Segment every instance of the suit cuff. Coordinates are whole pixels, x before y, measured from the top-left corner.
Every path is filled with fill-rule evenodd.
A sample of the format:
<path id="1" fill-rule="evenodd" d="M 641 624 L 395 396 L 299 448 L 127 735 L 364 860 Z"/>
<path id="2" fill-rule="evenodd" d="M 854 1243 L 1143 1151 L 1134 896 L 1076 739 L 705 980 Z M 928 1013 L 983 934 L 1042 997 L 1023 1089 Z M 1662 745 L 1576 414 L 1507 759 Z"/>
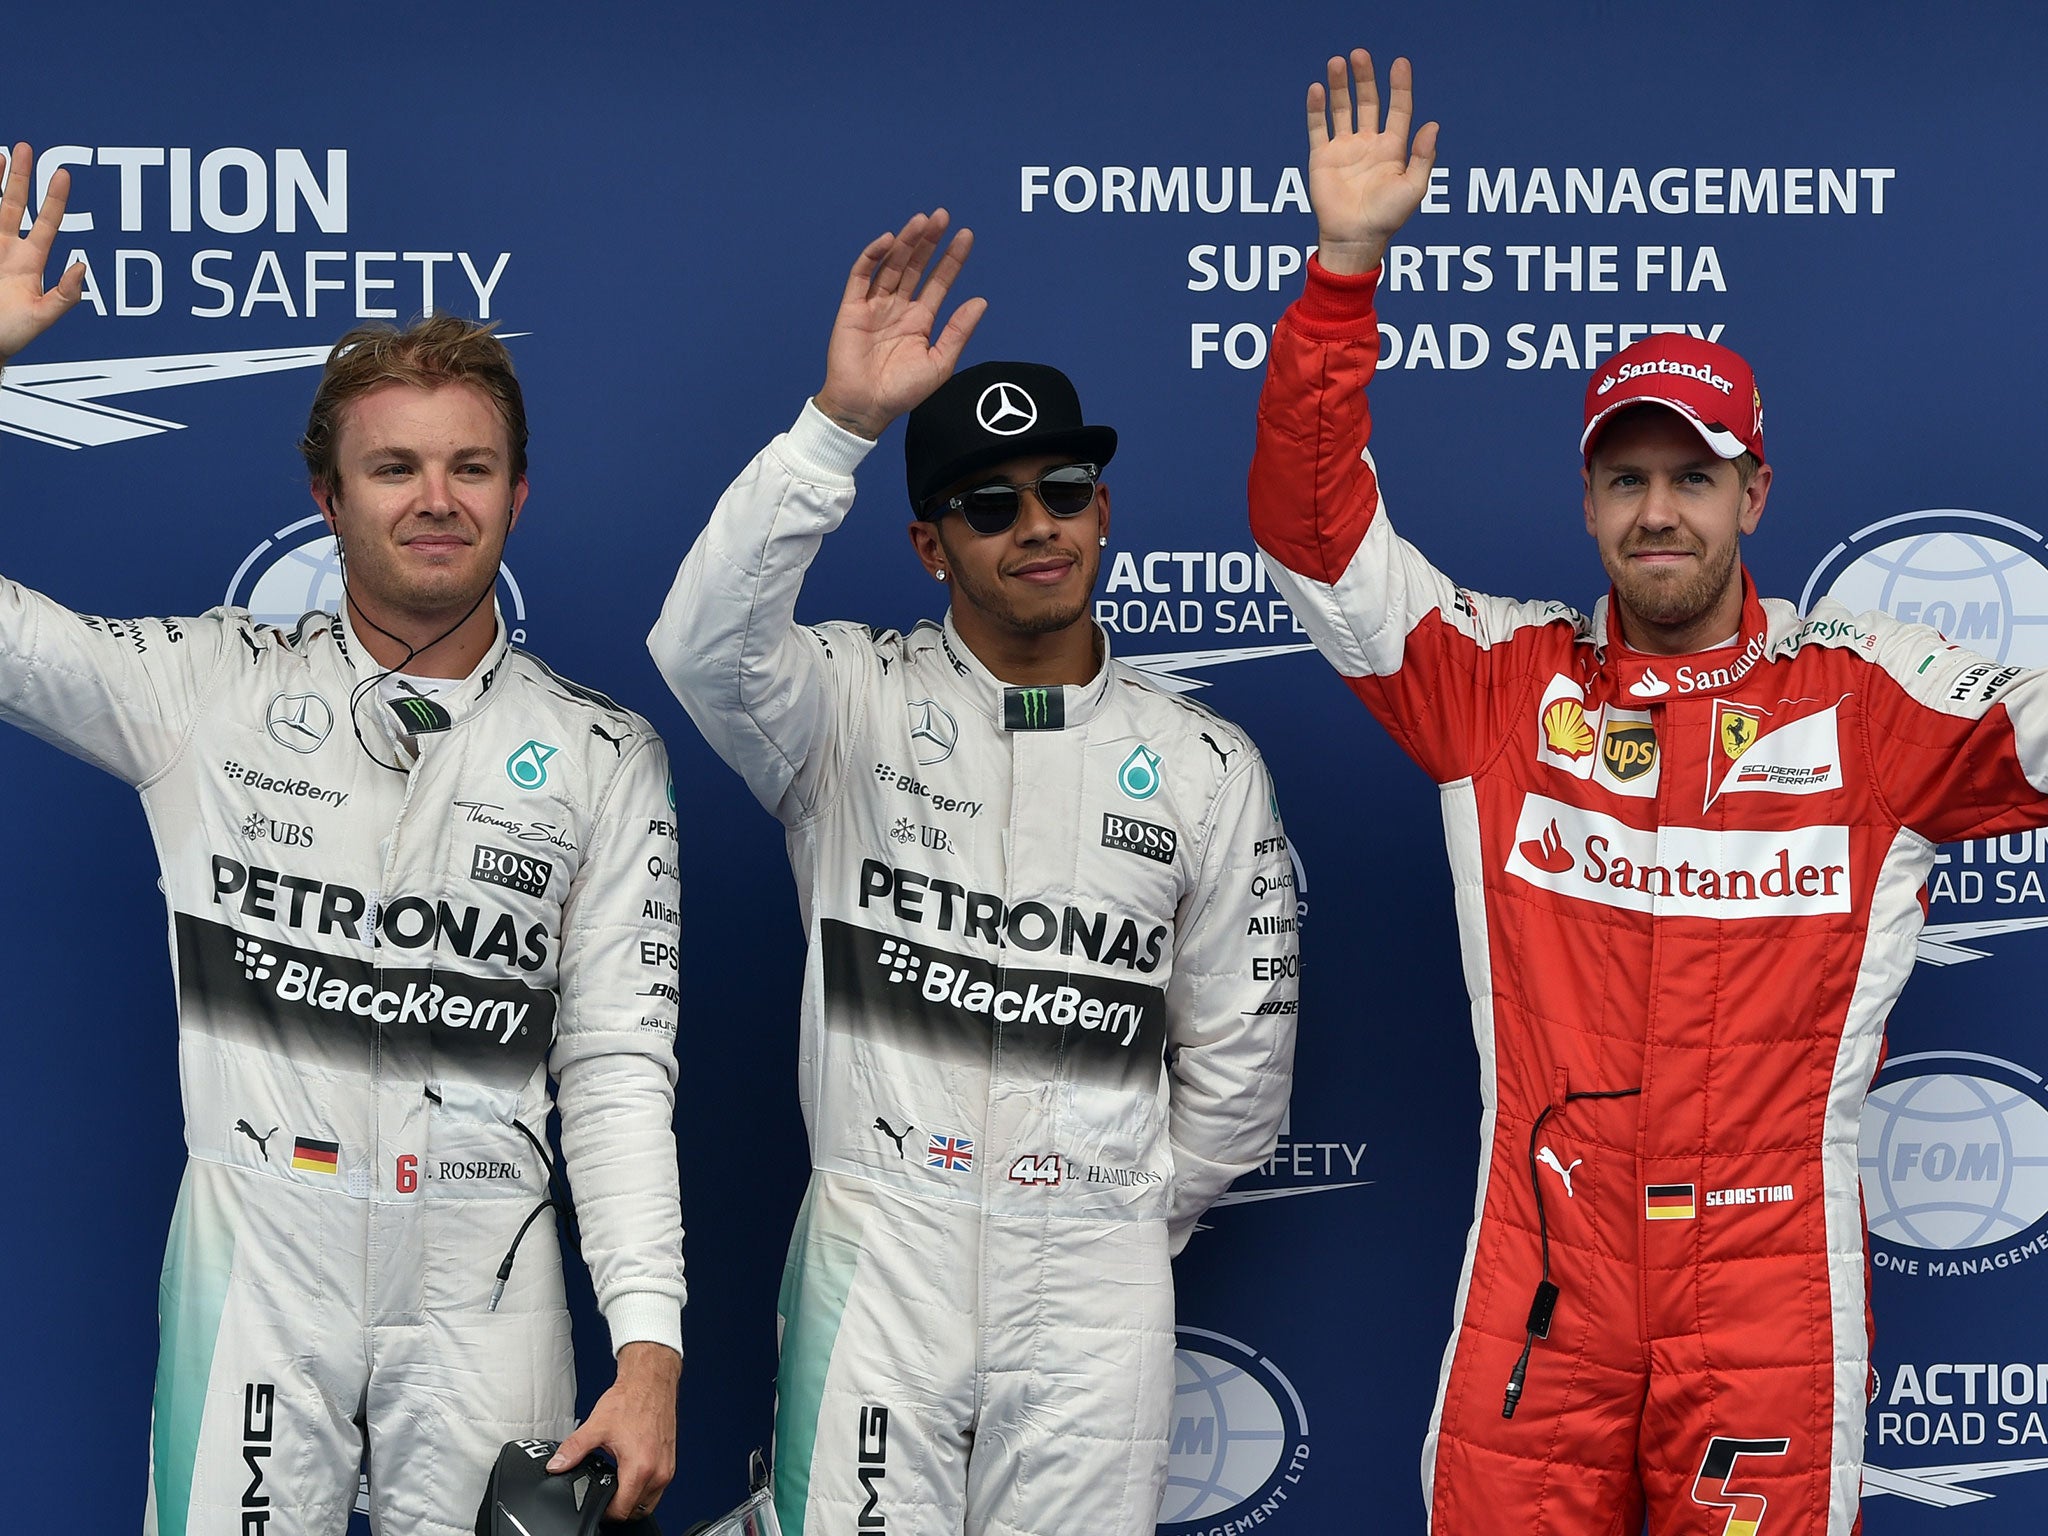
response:
<path id="1" fill-rule="evenodd" d="M 877 444 L 873 441 L 840 427 L 820 411 L 812 401 L 807 401 L 798 419 L 780 441 L 782 452 L 792 467 L 807 479 L 845 482 L 851 480 L 857 467 Z"/>
<path id="2" fill-rule="evenodd" d="M 652 1292 L 624 1292 L 614 1296 L 602 1309 L 611 1337 L 611 1346 L 614 1357 L 627 1343 L 648 1342 L 663 1344 L 682 1354 L 680 1308 L 673 1296 Z"/>
<path id="3" fill-rule="evenodd" d="M 1328 272 L 1314 255 L 1309 256 L 1303 294 L 1292 307 L 1291 315 L 1296 327 L 1305 334 L 1320 339 L 1348 338 L 1377 328 L 1373 299 L 1384 264 L 1361 274 L 1336 274 Z"/>

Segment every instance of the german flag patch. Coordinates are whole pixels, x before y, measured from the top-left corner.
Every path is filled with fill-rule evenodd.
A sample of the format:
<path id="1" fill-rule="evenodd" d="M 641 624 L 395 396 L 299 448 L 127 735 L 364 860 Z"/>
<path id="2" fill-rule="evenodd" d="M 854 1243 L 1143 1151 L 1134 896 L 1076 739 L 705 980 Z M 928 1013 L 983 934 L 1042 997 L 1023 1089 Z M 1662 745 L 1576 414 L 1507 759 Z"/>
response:
<path id="1" fill-rule="evenodd" d="M 1692 1184 L 1646 1185 L 1645 1196 L 1645 1214 L 1647 1220 L 1692 1220 L 1696 1214 L 1696 1187 Z"/>
<path id="2" fill-rule="evenodd" d="M 292 1166 L 296 1170 L 333 1176 L 338 1172 L 339 1143 L 301 1137 L 294 1140 Z"/>

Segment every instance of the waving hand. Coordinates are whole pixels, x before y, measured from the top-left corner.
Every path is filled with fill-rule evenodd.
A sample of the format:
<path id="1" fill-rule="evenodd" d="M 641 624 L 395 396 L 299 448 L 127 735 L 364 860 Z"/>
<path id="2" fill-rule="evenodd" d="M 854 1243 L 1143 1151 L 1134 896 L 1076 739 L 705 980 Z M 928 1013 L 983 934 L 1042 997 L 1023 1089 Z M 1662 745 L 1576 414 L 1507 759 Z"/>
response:
<path id="1" fill-rule="evenodd" d="M 1335 56 L 1327 62 L 1327 83 L 1311 84 L 1307 97 L 1309 144 L 1309 195 L 1319 226 L 1319 262 L 1333 273 L 1361 273 L 1378 264 L 1391 237 L 1417 209 L 1427 192 L 1437 147 L 1438 125 L 1429 121 L 1409 139 L 1413 110 L 1412 71 L 1408 59 L 1396 58 L 1390 71 L 1386 126 L 1381 130 L 1378 88 L 1371 56 L 1363 49 L 1354 49 L 1348 60 Z M 1351 77 L 1356 75 L 1357 105 L 1354 123 Z"/>
<path id="2" fill-rule="evenodd" d="M 0 367 L 45 330 L 78 301 L 83 291 L 85 268 L 76 264 L 65 272 L 56 287 L 45 291 L 44 274 L 68 199 L 69 172 L 61 169 L 52 177 L 40 212 L 27 236 L 18 236 L 27 206 L 34 155 L 26 143 L 14 145 L 0 207 Z"/>
<path id="3" fill-rule="evenodd" d="M 915 214 L 898 233 L 881 235 L 864 249 L 851 270 L 829 343 L 825 383 L 816 396 L 817 407 L 844 428 L 874 439 L 893 419 L 919 404 L 952 374 L 970 336 L 986 308 L 986 300 L 972 297 L 959 305 L 934 342 L 931 338 L 941 305 L 972 247 L 972 233 L 964 228 L 954 235 L 928 274 L 924 269 L 945 236 L 950 217 L 943 208 L 929 215 Z"/>

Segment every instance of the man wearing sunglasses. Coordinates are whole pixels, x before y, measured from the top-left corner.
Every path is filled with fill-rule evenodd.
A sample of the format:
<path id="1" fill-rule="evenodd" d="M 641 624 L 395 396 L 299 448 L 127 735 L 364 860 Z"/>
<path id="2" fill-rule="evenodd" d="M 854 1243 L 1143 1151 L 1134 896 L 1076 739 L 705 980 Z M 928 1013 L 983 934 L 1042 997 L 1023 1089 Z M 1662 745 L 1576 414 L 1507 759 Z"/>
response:
<path id="1" fill-rule="evenodd" d="M 1096 477 L 1116 450 L 1115 432 L 1086 422 L 1070 381 L 1040 364 L 990 363 L 953 374 L 984 301 L 965 301 L 932 344 L 939 308 L 971 245 L 963 230 L 938 255 L 948 222 L 941 212 L 870 243 L 850 273 L 818 395 L 726 492 L 684 564 L 649 644 L 666 677 L 712 745 L 785 825 L 809 940 L 799 1077 L 815 1167 L 783 1276 L 775 1467 L 778 1512 L 789 1536 L 866 1529 L 931 1536 L 1059 1531 L 1138 1536 L 1155 1527 L 1174 1374 L 1170 1262 L 1216 1194 L 1270 1153 L 1290 1083 L 1297 963 L 1292 866 L 1263 761 L 1231 724 L 1115 663 L 1087 609 L 1109 523 L 1109 496 Z M 889 422 L 905 411 L 912 547 L 952 606 L 906 635 L 848 623 L 798 626 L 792 617 L 808 562 L 852 506 L 855 470 Z"/>

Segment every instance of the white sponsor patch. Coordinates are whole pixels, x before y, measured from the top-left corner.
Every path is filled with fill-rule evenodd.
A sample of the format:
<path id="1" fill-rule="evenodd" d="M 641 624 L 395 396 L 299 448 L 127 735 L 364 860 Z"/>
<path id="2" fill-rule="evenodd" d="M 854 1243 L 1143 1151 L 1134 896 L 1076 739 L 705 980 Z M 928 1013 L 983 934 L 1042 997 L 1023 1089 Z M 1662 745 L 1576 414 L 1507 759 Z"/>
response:
<path id="1" fill-rule="evenodd" d="M 1546 688 L 1537 711 L 1537 758 L 1582 780 L 1590 778 L 1596 766 L 1600 712 L 1586 710 L 1584 689 L 1565 674 L 1556 674 Z"/>
<path id="2" fill-rule="evenodd" d="M 1739 792 L 1767 792 L 1801 795 L 1825 792 L 1842 786 L 1837 705 L 1762 734 L 1727 767 L 1707 801 L 1710 806 L 1720 794 Z M 1721 750 L 1718 741 L 1712 751 Z"/>
<path id="3" fill-rule="evenodd" d="M 1639 829 L 1602 814 L 1533 794 L 1526 796 L 1504 868 L 1531 885 L 1614 908 L 1721 920 L 1840 913 L 1850 910 L 1848 831 L 1844 826 L 1814 826 L 1786 832 L 1722 831 L 1672 825 L 1657 831 Z"/>
<path id="4" fill-rule="evenodd" d="M 1649 712 L 1600 707 L 1588 710 L 1583 687 L 1565 674 L 1555 674 L 1541 698 L 1536 715 L 1536 758 L 1583 781 L 1597 782 L 1617 794 L 1651 799 L 1658 791 L 1660 772 L 1655 736 Z"/>

